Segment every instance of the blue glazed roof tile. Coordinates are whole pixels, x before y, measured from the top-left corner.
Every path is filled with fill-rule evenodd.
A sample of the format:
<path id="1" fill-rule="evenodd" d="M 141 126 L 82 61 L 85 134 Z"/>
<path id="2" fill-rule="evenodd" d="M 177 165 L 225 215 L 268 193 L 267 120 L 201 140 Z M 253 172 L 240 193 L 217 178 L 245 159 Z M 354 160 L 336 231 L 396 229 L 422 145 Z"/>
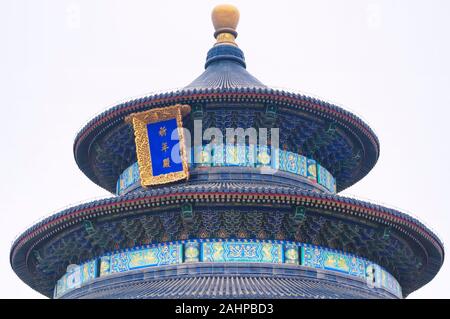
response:
<path id="1" fill-rule="evenodd" d="M 286 278 L 247 276 L 227 276 L 214 275 L 206 276 L 182 277 L 166 280 L 143 280 L 131 282 L 126 282 L 120 285 L 110 286 L 90 292 L 81 290 L 76 293 L 70 293 L 67 297 L 71 298 L 75 295 L 81 298 L 136 299 L 159 298 L 272 298 L 338 299 L 385 298 L 390 296 L 374 291 L 367 291 L 339 283 L 328 283 L 322 280 Z"/>
<path id="2" fill-rule="evenodd" d="M 205 70 L 200 76 L 187 86 L 183 90 L 194 93 L 198 90 L 213 90 L 219 92 L 220 89 L 228 89 L 232 92 L 242 92 L 244 88 L 263 89 L 267 87 L 247 71 L 243 52 L 238 47 L 227 45 L 219 45 L 210 49 L 207 55 L 207 60 L 205 66 Z"/>

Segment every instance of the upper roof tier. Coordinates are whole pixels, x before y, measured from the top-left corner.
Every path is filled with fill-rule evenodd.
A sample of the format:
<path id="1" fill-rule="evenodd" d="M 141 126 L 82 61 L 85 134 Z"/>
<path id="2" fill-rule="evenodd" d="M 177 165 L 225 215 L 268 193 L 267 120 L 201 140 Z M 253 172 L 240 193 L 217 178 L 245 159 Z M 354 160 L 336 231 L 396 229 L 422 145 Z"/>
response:
<path id="1" fill-rule="evenodd" d="M 120 104 L 102 113 L 90 121 L 77 135 L 74 145 L 74 153 L 76 161 L 81 170 L 93 181 L 102 187 L 114 193 L 118 178 L 122 172 L 136 161 L 136 156 L 133 131 L 130 125 L 124 122 L 124 118 L 131 113 L 178 104 L 189 104 L 193 110 L 201 110 L 204 130 L 212 126 L 218 127 L 223 130 L 227 127 L 234 128 L 238 127 L 247 128 L 275 127 L 280 129 L 280 148 L 314 159 L 328 170 L 336 179 L 338 191 L 345 189 L 364 177 L 374 167 L 379 155 L 379 143 L 377 137 L 367 124 L 353 114 L 335 105 L 303 95 L 272 89 L 262 83 L 247 71 L 244 54 L 235 41 L 237 34 L 236 29 L 239 19 L 239 13 L 234 6 L 222 5 L 215 8 L 212 16 L 215 32 L 216 44 L 208 51 L 204 72 L 190 84 L 180 90 L 145 97 Z M 182 120 L 184 126 L 191 130 L 193 117 L 189 115 Z"/>

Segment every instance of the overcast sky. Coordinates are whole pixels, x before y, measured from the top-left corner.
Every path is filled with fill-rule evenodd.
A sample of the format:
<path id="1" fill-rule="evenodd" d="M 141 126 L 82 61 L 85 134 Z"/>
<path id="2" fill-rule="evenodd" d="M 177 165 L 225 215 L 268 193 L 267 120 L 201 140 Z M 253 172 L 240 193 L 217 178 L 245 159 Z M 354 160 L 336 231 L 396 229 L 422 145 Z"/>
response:
<path id="1" fill-rule="evenodd" d="M 77 169 L 73 156 L 73 140 L 78 130 L 96 114 L 121 101 L 153 92 L 185 86 L 202 72 L 207 51 L 214 43 L 210 12 L 215 5 L 224 1 L 169 1 L 99 0 L 73 1 L 1 0 L 0 5 L 0 80 L 2 121 L 1 126 L 1 188 L 2 210 L 0 216 L 0 298 L 43 298 L 14 275 L 9 263 L 9 249 L 14 238 L 39 219 L 81 201 L 111 195 L 95 185 Z M 303 92 L 338 104 L 362 117 L 379 136 L 382 153 L 377 164 L 367 177 L 343 193 L 397 208 L 414 215 L 437 233 L 445 243 L 450 243 L 449 162 L 450 52 L 450 1 L 367 0 L 259 1 L 229 1 L 241 10 L 237 42 L 246 55 L 247 69 L 265 84 Z M 450 266 L 448 260 L 433 281 L 409 297 L 414 298 L 449 297 Z"/>

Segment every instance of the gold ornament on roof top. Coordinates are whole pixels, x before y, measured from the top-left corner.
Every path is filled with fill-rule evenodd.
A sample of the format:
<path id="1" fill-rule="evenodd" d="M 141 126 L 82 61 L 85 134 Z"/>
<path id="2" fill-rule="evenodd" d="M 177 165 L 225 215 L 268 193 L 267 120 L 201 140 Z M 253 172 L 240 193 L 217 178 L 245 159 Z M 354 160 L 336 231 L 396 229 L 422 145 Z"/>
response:
<path id="1" fill-rule="evenodd" d="M 227 4 L 223 4 L 215 7 L 212 12 L 212 20 L 215 30 L 214 35 L 217 41 L 215 45 L 232 45 L 237 46 L 235 39 L 237 35 L 236 29 L 238 24 L 240 15 L 238 10 L 235 6 Z"/>

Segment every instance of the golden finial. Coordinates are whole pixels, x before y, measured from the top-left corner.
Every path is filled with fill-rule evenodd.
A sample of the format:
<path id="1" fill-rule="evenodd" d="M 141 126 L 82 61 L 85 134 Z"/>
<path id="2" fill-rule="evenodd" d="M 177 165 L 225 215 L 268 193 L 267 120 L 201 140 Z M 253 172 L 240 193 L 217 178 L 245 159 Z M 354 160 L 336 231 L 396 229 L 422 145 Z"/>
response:
<path id="1" fill-rule="evenodd" d="M 234 41 L 237 36 L 236 28 L 238 24 L 240 15 L 238 10 L 235 6 L 227 4 L 224 4 L 215 6 L 212 12 L 212 20 L 215 30 L 214 36 L 217 40 L 216 45 L 221 45 L 225 44 L 238 46 Z"/>

